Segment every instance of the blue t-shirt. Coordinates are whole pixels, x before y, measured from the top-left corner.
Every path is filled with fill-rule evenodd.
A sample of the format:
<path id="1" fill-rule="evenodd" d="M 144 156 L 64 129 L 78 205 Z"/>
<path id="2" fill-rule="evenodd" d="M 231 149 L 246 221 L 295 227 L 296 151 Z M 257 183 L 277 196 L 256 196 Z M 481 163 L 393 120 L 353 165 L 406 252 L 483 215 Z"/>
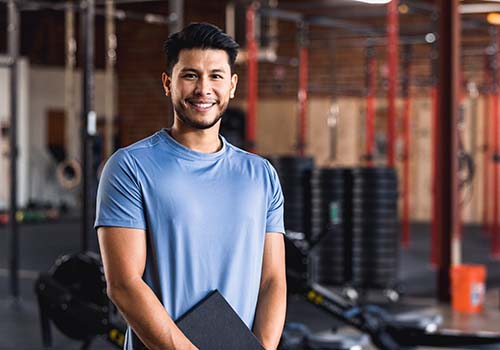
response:
<path id="1" fill-rule="evenodd" d="M 147 232 L 147 261 L 143 279 L 152 289 L 173 319 L 177 319 L 211 291 L 218 289 L 250 329 L 253 324 L 260 282 L 265 232 L 284 232 L 283 215 L 283 197 L 278 177 L 274 169 L 267 160 L 234 147 L 221 137 L 223 145 L 219 152 L 208 154 L 194 151 L 176 142 L 164 128 L 153 135 L 130 146 L 120 149 L 108 160 L 101 177 L 98 191 L 95 227 L 110 226 L 143 229 Z M 131 349 L 132 342 L 136 345 L 137 337 L 128 329 L 126 349 Z"/>

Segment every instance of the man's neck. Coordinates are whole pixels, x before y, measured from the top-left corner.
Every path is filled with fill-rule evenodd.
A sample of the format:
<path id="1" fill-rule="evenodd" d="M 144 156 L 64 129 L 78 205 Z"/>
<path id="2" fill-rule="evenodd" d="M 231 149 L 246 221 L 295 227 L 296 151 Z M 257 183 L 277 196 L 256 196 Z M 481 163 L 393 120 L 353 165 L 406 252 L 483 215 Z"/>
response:
<path id="1" fill-rule="evenodd" d="M 218 134 L 218 128 L 217 126 L 204 130 L 200 130 L 184 127 L 175 123 L 170 130 L 170 134 L 177 142 L 194 151 L 210 154 L 219 151 L 222 147 L 222 142 Z"/>

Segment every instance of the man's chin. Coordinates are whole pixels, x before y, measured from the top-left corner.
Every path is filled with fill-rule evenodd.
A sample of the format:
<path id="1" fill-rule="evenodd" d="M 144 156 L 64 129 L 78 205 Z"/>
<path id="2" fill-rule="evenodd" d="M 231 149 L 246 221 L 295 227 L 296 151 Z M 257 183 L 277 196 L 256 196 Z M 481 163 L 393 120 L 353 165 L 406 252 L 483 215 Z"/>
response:
<path id="1" fill-rule="evenodd" d="M 211 121 L 201 120 L 196 120 L 196 119 L 184 116 L 185 117 L 181 116 L 178 118 L 186 125 L 192 128 L 200 130 L 206 130 L 211 128 L 215 126 L 221 118 L 222 117 L 215 118 L 215 119 Z"/>

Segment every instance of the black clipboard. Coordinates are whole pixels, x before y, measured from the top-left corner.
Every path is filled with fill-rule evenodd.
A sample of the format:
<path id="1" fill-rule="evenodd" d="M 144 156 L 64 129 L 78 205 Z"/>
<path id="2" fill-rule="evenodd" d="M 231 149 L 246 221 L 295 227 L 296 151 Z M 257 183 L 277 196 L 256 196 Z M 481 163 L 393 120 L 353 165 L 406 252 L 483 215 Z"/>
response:
<path id="1" fill-rule="evenodd" d="M 221 294 L 216 290 L 208 294 L 208 295 L 176 321 L 177 325 L 193 344 L 201 350 L 263 350 L 263 347 L 252 332 L 240 318 Z"/>

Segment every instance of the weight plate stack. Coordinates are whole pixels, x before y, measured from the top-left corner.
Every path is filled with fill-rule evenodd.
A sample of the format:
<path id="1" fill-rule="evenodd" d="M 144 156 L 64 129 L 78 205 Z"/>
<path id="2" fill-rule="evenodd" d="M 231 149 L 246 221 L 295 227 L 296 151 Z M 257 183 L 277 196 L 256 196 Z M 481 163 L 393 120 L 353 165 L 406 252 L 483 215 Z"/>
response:
<path id="1" fill-rule="evenodd" d="M 395 169 L 386 167 L 373 167 L 371 168 L 357 168 L 353 170 L 352 211 L 352 282 L 355 287 L 363 289 L 387 289 L 394 288 L 397 283 L 399 252 L 398 201 L 398 181 Z"/>
<path id="2" fill-rule="evenodd" d="M 310 212 L 310 194 L 309 181 L 311 172 L 314 167 L 314 162 L 312 157 L 278 156 L 268 158 L 275 168 L 279 176 L 285 200 L 284 211 L 284 215 L 285 227 L 287 231 L 303 232 L 309 240 L 310 237 L 309 224 L 311 219 Z"/>
<path id="3" fill-rule="evenodd" d="M 346 230 L 347 217 L 350 211 L 349 206 L 350 197 L 345 196 L 351 193 L 350 169 L 345 168 L 325 168 L 312 171 L 310 180 L 311 192 L 311 238 L 315 240 L 321 237 L 312 260 L 313 266 L 313 276 L 319 284 L 336 286 L 345 284 L 349 275 L 350 265 L 346 251 L 350 249 L 349 234 Z"/>

